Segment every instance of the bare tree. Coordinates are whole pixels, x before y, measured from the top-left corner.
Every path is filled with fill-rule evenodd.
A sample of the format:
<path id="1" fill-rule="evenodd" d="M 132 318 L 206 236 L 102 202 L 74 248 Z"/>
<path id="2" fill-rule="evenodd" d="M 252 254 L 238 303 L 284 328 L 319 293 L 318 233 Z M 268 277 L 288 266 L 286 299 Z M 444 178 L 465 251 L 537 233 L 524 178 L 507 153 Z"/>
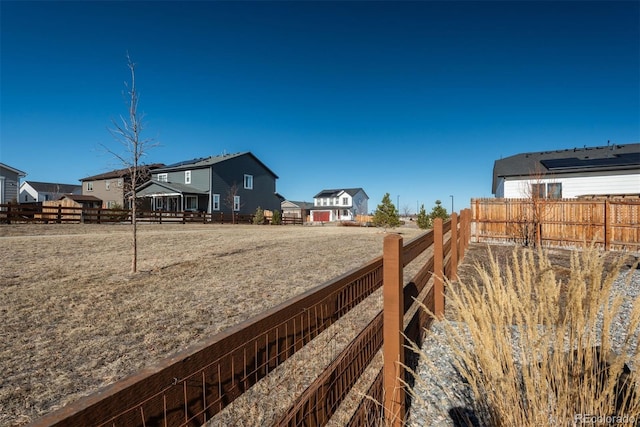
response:
<path id="1" fill-rule="evenodd" d="M 402 206 L 402 217 L 407 218 L 409 218 L 411 215 L 411 208 L 409 204 L 406 204 Z"/>
<path id="2" fill-rule="evenodd" d="M 238 184 L 234 182 L 229 188 L 224 199 L 225 203 L 230 209 L 232 217 L 232 223 L 235 224 L 236 220 L 235 216 L 236 208 L 235 210 L 236 205 L 236 201 L 238 201 L 237 206 L 239 210 L 242 206 L 240 202 L 237 198 L 239 198 L 238 194 L 239 192 L 239 188 Z"/>
<path id="3" fill-rule="evenodd" d="M 540 246 L 542 242 L 542 225 L 548 216 L 554 200 L 548 192 L 549 184 L 554 184 L 549 179 L 545 170 L 540 167 L 530 173 L 531 179 L 524 184 L 523 192 L 525 199 L 525 203 L 519 215 L 518 221 L 519 233 L 523 240 L 524 245 Z"/>
<path id="4" fill-rule="evenodd" d="M 112 127 L 108 129 L 110 133 L 121 145 L 121 151 L 116 151 L 105 147 L 107 151 L 119 160 L 129 172 L 131 189 L 130 193 L 132 234 L 132 257 L 131 270 L 134 274 L 137 270 L 137 186 L 148 178 L 147 168 L 142 166 L 142 159 L 150 148 L 158 145 L 153 139 L 142 139 L 141 134 L 145 126 L 143 122 L 144 114 L 138 114 L 139 93 L 136 88 L 135 71 L 136 65 L 127 52 L 127 66 L 130 70 L 131 78 L 130 83 L 125 82 L 125 90 L 124 94 L 128 109 L 128 116 L 120 115 L 119 120 L 112 119 Z"/>

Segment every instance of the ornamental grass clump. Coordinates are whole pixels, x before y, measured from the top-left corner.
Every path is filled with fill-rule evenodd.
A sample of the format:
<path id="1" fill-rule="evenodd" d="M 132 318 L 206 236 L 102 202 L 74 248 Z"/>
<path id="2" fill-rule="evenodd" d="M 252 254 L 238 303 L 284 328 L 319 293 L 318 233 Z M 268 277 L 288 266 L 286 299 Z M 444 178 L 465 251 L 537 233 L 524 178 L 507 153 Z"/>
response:
<path id="1" fill-rule="evenodd" d="M 481 279 L 447 286 L 447 320 L 442 322 L 445 332 L 440 338 L 442 345 L 450 346 L 454 359 L 453 363 L 473 395 L 473 413 L 481 425 L 505 426 L 571 425 L 600 420 L 607 423 L 620 421 L 632 425 L 640 419 L 640 396 L 637 373 L 628 366 L 638 368 L 640 360 L 637 343 L 640 323 L 640 302 L 630 300 L 631 310 L 621 315 L 624 298 L 613 286 L 623 266 L 622 260 L 605 269 L 603 254 L 592 247 L 572 253 L 570 272 L 565 280 L 558 280 L 545 250 L 514 250 L 511 265 L 502 265 L 491 255 L 489 268 L 476 267 Z"/>

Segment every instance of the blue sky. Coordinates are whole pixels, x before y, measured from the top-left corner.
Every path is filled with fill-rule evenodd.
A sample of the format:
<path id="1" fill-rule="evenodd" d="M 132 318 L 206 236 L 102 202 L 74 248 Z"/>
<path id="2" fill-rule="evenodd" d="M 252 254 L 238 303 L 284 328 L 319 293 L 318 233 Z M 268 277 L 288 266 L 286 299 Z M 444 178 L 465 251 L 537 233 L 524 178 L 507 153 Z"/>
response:
<path id="1" fill-rule="evenodd" d="M 145 161 L 169 163 L 227 152 L 251 151 L 278 175 L 277 191 L 290 200 L 311 200 L 321 189 L 363 187 L 368 194 L 372 211 L 387 191 L 394 202 L 413 211 L 422 203 L 429 212 L 438 198 L 449 211 L 453 194 L 455 210 L 468 206 L 471 197 L 491 197 L 491 175 L 494 160 L 519 153 L 640 141 L 640 2 L 520 1 L 323 2 L 158 2 L 15 2 L 1 1 L 1 62 L 0 161 L 27 172 L 27 180 L 69 183 L 122 166 L 102 146 L 118 151 L 120 147 L 107 130 L 113 119 L 126 112 L 123 84 L 129 77 L 125 56 L 128 51 L 137 65 L 136 79 L 141 96 L 139 110 L 146 115 L 144 136 L 154 138 L 161 145 L 148 151 Z"/>

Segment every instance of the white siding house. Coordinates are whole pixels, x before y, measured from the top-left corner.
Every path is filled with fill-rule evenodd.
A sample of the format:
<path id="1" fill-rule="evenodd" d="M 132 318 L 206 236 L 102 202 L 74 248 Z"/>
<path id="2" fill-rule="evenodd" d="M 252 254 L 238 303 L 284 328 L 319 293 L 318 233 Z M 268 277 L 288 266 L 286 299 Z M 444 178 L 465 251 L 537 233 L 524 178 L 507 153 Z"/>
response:
<path id="1" fill-rule="evenodd" d="M 324 190 L 314 196 L 313 206 L 310 213 L 310 221 L 315 222 L 351 221 L 355 220 L 357 215 L 368 213 L 368 197 L 362 188 L 350 188 L 348 189 L 336 189 Z"/>
<path id="2" fill-rule="evenodd" d="M 26 176 L 26 173 L 22 171 L 0 162 L 0 204 L 14 203 L 18 202 L 20 179 Z"/>
<path id="3" fill-rule="evenodd" d="M 640 143 L 578 148 L 544 152 L 524 153 L 494 161 L 492 192 L 497 198 L 529 198 L 533 190 L 542 197 L 557 198 L 575 198 L 587 196 L 609 196 L 636 195 L 640 194 Z"/>
<path id="4" fill-rule="evenodd" d="M 20 195 L 19 199 L 21 203 L 41 202 L 54 200 L 58 200 L 61 196 L 71 194 L 78 195 L 82 194 L 82 185 L 51 183 L 31 181 L 24 181 L 20 186 Z"/>

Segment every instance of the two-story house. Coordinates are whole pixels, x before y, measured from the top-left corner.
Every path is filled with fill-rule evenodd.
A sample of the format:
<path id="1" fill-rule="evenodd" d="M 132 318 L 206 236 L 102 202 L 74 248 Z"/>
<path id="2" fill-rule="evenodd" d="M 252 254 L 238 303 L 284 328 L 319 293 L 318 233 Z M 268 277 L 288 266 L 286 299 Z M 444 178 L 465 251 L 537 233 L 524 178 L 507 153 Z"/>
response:
<path id="1" fill-rule="evenodd" d="M 210 213 L 221 212 L 231 212 L 243 214 L 253 214 L 258 207 L 268 210 L 279 210 L 281 201 L 276 192 L 276 181 L 279 177 L 254 155 L 250 151 L 241 153 L 213 156 L 180 162 L 154 170 L 151 179 L 137 188 L 137 196 L 150 200 L 150 205 L 154 210 L 175 211 L 197 211 Z"/>
<path id="2" fill-rule="evenodd" d="M 127 209 L 130 205 L 126 195 L 132 190 L 132 183 L 131 170 L 128 168 L 124 168 L 80 179 L 82 183 L 82 195 L 95 197 L 102 200 L 102 208 L 113 208 L 117 206 Z M 148 165 L 139 166 L 137 179 L 138 184 L 146 182 L 149 178 L 152 171 L 164 166 L 164 164 L 157 163 Z"/>
<path id="3" fill-rule="evenodd" d="M 636 195 L 640 193 L 640 142 L 631 144 L 610 144 L 606 146 L 576 148 L 552 151 L 521 153 L 495 161 L 493 171 L 492 193 L 499 198 L 528 198 L 532 196 L 546 198 L 572 198 L 594 196 Z"/>
<path id="4" fill-rule="evenodd" d="M 314 196 L 314 204 L 311 210 L 311 222 L 350 221 L 355 220 L 357 215 L 365 215 L 368 211 L 368 196 L 362 188 L 349 188 L 347 189 L 337 189 L 323 190 Z"/>
<path id="5" fill-rule="evenodd" d="M 18 192 L 20 184 L 20 178 L 26 177 L 26 173 L 22 171 L 0 162 L 0 204 L 14 203 L 18 202 Z"/>
<path id="6" fill-rule="evenodd" d="M 19 199 L 20 203 L 34 203 L 57 200 L 66 195 L 82 195 L 82 185 L 80 185 L 31 181 L 24 181 L 20 186 L 20 194 Z"/>

